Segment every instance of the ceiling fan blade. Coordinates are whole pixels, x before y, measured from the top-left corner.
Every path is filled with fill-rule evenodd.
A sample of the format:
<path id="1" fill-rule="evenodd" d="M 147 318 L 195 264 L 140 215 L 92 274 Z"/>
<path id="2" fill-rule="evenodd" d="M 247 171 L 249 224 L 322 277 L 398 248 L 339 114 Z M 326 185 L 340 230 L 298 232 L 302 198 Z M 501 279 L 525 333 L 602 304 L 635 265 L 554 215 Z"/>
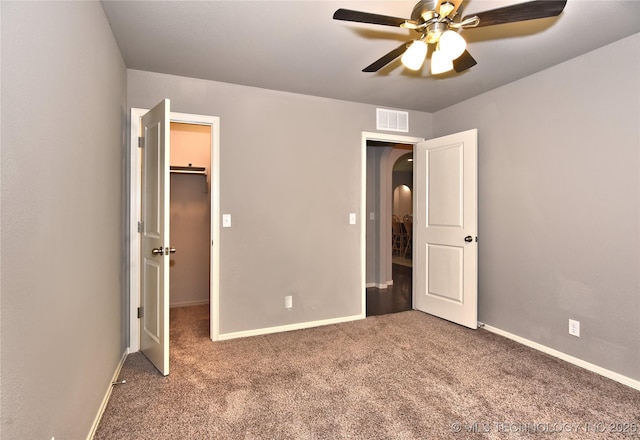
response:
<path id="1" fill-rule="evenodd" d="M 376 72 L 380 69 L 404 54 L 408 47 L 408 43 L 404 43 L 388 53 L 370 65 L 366 67 L 361 71 L 365 72 Z"/>
<path id="2" fill-rule="evenodd" d="M 459 73 L 464 71 L 472 67 L 477 64 L 477 61 L 471 56 L 469 52 L 465 50 L 462 55 L 453 61 L 453 65 L 455 72 Z"/>
<path id="3" fill-rule="evenodd" d="M 333 16 L 333 19 L 338 20 L 357 22 L 390 26 L 399 27 L 409 20 L 401 18 L 382 15 L 346 9 L 337 9 Z"/>
<path id="4" fill-rule="evenodd" d="M 567 0 L 536 0 L 504 7 L 473 14 L 464 17 L 462 21 L 475 16 L 479 18 L 479 23 L 477 27 L 489 26 L 556 16 L 562 12 L 566 4 Z"/>

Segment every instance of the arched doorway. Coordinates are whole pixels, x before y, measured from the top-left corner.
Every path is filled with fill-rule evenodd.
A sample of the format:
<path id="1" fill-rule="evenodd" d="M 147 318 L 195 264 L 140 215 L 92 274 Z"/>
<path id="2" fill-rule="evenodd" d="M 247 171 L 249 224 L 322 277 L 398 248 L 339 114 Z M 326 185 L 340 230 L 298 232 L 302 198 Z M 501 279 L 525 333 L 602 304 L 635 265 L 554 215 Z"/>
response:
<path id="1" fill-rule="evenodd" d="M 412 267 L 412 247 L 413 191 L 413 153 L 411 152 L 398 158 L 393 165 L 392 174 L 392 229 L 393 233 L 392 238 L 392 263 L 401 265 L 407 267 Z"/>

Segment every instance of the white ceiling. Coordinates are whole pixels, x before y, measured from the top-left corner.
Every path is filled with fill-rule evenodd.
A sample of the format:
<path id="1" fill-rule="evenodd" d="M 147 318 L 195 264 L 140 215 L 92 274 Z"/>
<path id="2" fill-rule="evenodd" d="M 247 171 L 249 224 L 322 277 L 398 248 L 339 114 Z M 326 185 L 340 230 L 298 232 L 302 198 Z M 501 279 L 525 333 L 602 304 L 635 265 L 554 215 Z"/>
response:
<path id="1" fill-rule="evenodd" d="M 433 112 L 549 67 L 640 31 L 640 0 L 569 0 L 560 17 L 467 30 L 462 34 L 468 42 L 468 50 L 479 63 L 465 73 L 436 77 L 430 76 L 427 62 L 422 72 L 416 73 L 403 68 L 398 59 L 377 73 L 362 73 L 362 69 L 403 42 L 414 39 L 417 34 L 411 30 L 332 20 L 335 9 L 344 8 L 406 18 L 410 16 L 415 1 L 168 1 L 138 1 L 102 0 L 103 6 L 128 68 L 185 76 L 397 108 Z M 517 0 L 465 0 L 461 9 L 463 15 L 521 2 Z"/>

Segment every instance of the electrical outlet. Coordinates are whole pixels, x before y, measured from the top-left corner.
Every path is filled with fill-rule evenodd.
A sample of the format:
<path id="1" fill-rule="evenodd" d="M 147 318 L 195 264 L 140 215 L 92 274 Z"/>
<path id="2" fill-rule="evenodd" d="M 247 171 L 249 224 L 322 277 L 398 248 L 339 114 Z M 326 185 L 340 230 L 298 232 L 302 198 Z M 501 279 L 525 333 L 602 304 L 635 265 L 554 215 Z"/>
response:
<path id="1" fill-rule="evenodd" d="M 569 334 L 578 337 L 580 337 L 580 322 L 576 320 L 570 319 L 569 320 Z"/>
<path id="2" fill-rule="evenodd" d="M 285 296 L 285 309 L 291 309 L 292 307 L 292 297 L 290 294 L 289 296 Z"/>

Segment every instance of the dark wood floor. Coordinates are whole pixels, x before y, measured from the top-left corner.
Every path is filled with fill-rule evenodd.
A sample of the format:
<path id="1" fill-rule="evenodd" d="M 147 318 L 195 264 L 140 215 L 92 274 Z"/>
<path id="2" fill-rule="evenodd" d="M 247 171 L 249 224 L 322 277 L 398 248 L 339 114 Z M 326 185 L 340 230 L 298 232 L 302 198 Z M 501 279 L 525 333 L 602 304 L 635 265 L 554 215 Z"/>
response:
<path id="1" fill-rule="evenodd" d="M 389 314 L 413 309 L 412 308 L 412 268 L 396 264 L 392 264 L 392 270 L 393 284 L 386 289 L 372 288 L 366 288 L 366 295 L 367 299 L 366 310 L 366 316 Z"/>

